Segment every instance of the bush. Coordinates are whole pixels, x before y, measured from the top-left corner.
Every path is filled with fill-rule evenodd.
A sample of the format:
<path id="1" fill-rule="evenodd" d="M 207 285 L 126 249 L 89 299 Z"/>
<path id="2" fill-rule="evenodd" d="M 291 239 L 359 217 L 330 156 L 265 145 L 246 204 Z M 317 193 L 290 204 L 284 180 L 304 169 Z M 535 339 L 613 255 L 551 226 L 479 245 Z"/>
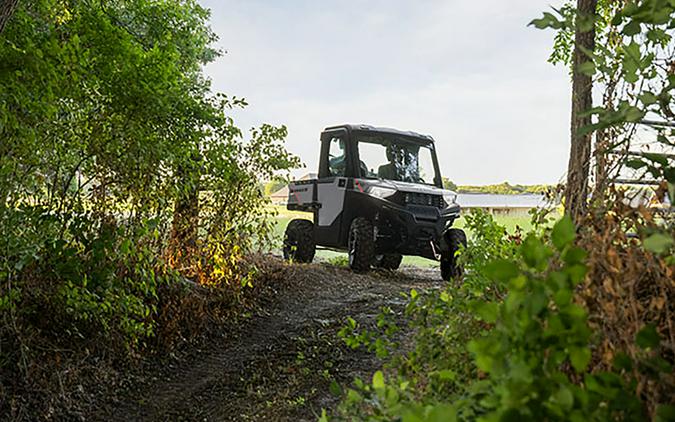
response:
<path id="1" fill-rule="evenodd" d="M 643 320 L 630 337 L 623 335 L 623 349 L 634 353 L 614 353 L 607 365 L 597 365 L 599 353 L 620 327 L 604 330 L 589 319 L 589 312 L 579 302 L 585 285 L 600 267 L 599 262 L 588 260 L 589 254 L 574 242 L 582 244 L 571 221 L 566 216 L 550 229 L 542 229 L 510 239 L 486 217 L 478 215 L 469 219 L 477 235 L 463 253 L 462 258 L 477 257 L 462 286 L 423 294 L 411 292 L 407 310 L 413 334 L 413 350 L 388 359 L 383 372 L 377 371 L 370 383 L 359 381 L 345 396 L 336 417 L 345 419 L 422 421 L 427 420 L 644 420 L 649 413 L 666 419 L 673 410 L 670 384 L 673 360 L 663 336 L 665 327 L 657 329 Z M 353 346 L 359 345 L 358 339 L 374 344 L 388 338 L 387 332 L 361 332 L 354 326 L 342 332 Z M 657 394 L 644 396 L 647 384 L 659 390 Z M 483 242 L 489 239 L 496 243 L 493 249 Z M 591 310 L 592 319 L 598 310 Z"/>
<path id="2" fill-rule="evenodd" d="M 214 302 L 230 310 L 241 302 L 255 269 L 243 259 L 267 243 L 273 223 L 257 181 L 299 164 L 283 147 L 287 128 L 267 125 L 252 129 L 247 140 L 229 115 L 232 109 L 246 106 L 245 100 L 210 93 L 210 84 L 201 67 L 219 54 L 212 46 L 216 38 L 208 24 L 209 12 L 193 0 L 94 2 L 43 1 L 20 2 L 3 32 L 0 47 L 0 206 L 0 353 L 0 408 L 4 412 L 22 391 L 37 394 L 50 388 L 60 373 L 40 361 L 61 362 L 76 358 L 124 362 L 156 347 L 172 347 L 185 332 L 191 317 L 195 327 L 207 325 L 214 313 L 202 311 Z M 194 301 L 197 296 L 205 299 L 201 306 Z"/>
<path id="3" fill-rule="evenodd" d="M 503 295 L 502 289 L 488 277 L 484 269 L 488 262 L 497 259 L 509 259 L 514 257 L 517 251 L 517 242 L 513 241 L 515 235 L 509 235 L 504 227 L 496 223 L 491 215 L 482 211 L 475 211 L 466 216 L 466 229 L 473 234 L 468 240 L 468 246 L 461 251 L 459 257 L 465 268 L 465 275 L 458 287 L 448 286 L 438 291 L 424 292 L 410 291 L 405 312 L 410 330 L 414 333 L 412 350 L 404 354 L 395 353 L 403 346 L 398 343 L 396 336 L 401 329 L 391 322 L 390 311 L 385 309 L 378 318 L 377 330 L 369 330 L 358 327 L 352 321 L 340 333 L 350 347 L 364 346 L 382 358 L 391 356 L 386 367 L 393 377 L 388 394 L 396 398 L 395 403 L 378 400 L 372 401 L 365 399 L 373 393 L 366 384 L 360 383 L 361 388 L 349 393 L 340 410 L 343 416 L 380 420 L 389 420 L 401 415 L 404 407 L 416 403 L 422 405 L 443 401 L 450 397 L 459 397 L 466 392 L 469 383 L 479 375 L 466 345 L 476 334 L 486 329 L 487 325 L 474 314 L 475 303 L 492 300 Z"/>
<path id="4" fill-rule="evenodd" d="M 588 275 L 576 293 L 577 301 L 588 310 L 588 322 L 595 335 L 591 371 L 611 371 L 617 360 L 640 362 L 624 370 L 636 380 L 639 397 L 646 405 L 652 415 L 660 403 L 675 403 L 675 377 L 673 373 L 675 354 L 671 345 L 675 336 L 675 328 L 672 323 L 675 304 L 675 270 L 672 249 L 664 248 L 650 243 L 649 239 L 655 236 L 675 240 L 675 228 L 671 216 L 658 215 L 658 211 L 628 206 L 621 191 L 608 193 L 608 203 L 591 210 L 582 223 L 578 244 L 588 251 Z M 659 348 L 655 343 L 647 351 L 635 340 L 646 327 L 651 327 L 653 334 L 663 339 L 663 343 Z"/>

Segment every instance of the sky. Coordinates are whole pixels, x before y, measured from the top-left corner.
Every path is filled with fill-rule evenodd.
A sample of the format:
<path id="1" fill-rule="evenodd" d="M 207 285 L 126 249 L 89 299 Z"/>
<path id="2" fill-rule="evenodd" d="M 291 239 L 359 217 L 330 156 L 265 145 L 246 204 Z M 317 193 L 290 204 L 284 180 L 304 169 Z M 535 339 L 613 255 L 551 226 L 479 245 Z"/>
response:
<path id="1" fill-rule="evenodd" d="M 295 175 L 317 170 L 320 134 L 324 127 L 344 123 L 362 123 L 433 135 L 442 175 L 459 184 L 522 183 L 557 183 L 564 176 L 569 150 L 570 79 L 565 68 L 547 63 L 554 33 L 526 26 L 530 21 L 550 9 L 551 2 L 536 0 L 424 0 L 410 1 L 388 0 L 199 0 L 202 5 L 212 10 L 212 28 L 219 38 L 216 46 L 226 53 L 204 69 L 212 81 L 212 91 L 245 98 L 250 106 L 233 114 L 242 130 L 265 123 L 288 126 L 287 149 L 300 157 L 307 167 Z"/>

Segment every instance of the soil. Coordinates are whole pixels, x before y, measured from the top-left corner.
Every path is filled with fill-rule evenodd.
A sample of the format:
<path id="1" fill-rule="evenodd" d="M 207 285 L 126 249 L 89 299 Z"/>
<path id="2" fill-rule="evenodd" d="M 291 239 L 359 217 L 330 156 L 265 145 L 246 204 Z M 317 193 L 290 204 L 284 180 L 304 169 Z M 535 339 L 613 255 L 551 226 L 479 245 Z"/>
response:
<path id="1" fill-rule="evenodd" d="M 99 420 L 179 420 L 256 421 L 260 420 L 287 421 L 317 420 L 324 408 L 330 413 L 340 401 L 336 386 L 349 387 L 356 376 L 367 380 L 382 364 L 373 354 L 361 348 L 354 350 L 347 347 L 337 334 L 349 316 L 363 326 L 372 326 L 381 306 L 388 306 L 401 317 L 405 301 L 400 292 L 438 288 L 443 284 L 438 270 L 414 268 L 406 268 L 396 271 L 375 271 L 364 274 L 357 274 L 344 267 L 320 263 L 278 265 L 278 278 L 286 281 L 260 313 L 211 337 L 206 344 L 175 357 L 160 365 L 148 365 L 147 370 L 97 408 L 96 413 L 85 418 Z"/>

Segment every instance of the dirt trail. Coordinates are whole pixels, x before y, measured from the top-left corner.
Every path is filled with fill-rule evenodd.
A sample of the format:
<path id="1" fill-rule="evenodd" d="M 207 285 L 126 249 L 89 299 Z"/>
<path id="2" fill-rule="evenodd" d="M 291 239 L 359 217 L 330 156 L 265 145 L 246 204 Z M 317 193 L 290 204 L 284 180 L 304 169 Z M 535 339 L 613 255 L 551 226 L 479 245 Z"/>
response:
<path id="1" fill-rule="evenodd" d="M 370 353 L 346 348 L 336 334 L 349 315 L 362 324 L 371 324 L 382 305 L 401 312 L 404 304 L 399 292 L 439 287 L 442 283 L 438 271 L 415 268 L 405 268 L 396 272 L 372 272 L 368 274 L 355 274 L 345 268 L 322 264 L 288 266 L 283 269 L 296 287 L 283 289 L 266 310 L 266 315 L 256 316 L 222 338 L 215 338 L 207 348 L 194 352 L 191 357 L 163 368 L 137 391 L 131 391 L 128 398 L 108 407 L 110 411 L 101 419 L 130 420 L 234 420 L 315 420 L 323 408 L 333 408 L 339 399 L 329 391 L 332 383 L 347 387 L 356 376 L 367 377 L 381 365 Z"/>

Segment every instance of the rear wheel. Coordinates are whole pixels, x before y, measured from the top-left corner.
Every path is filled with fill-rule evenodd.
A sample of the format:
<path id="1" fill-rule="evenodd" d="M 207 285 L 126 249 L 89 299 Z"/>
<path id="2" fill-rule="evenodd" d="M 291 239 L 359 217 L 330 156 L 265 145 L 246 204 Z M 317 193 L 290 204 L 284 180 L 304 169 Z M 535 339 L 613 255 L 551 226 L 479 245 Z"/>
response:
<path id="1" fill-rule="evenodd" d="M 315 254 L 316 247 L 314 237 L 314 226 L 311 221 L 302 219 L 295 219 L 290 221 L 286 229 L 283 244 L 283 253 L 284 259 L 304 263 L 308 263 L 312 261 Z"/>
<path id="2" fill-rule="evenodd" d="M 402 259 L 402 255 L 398 254 L 385 254 L 381 255 L 376 255 L 374 261 L 374 267 L 381 268 L 385 269 L 394 270 L 398 269 L 401 263 Z"/>
<path id="3" fill-rule="evenodd" d="M 444 280 L 449 281 L 453 278 L 459 277 L 463 271 L 457 262 L 456 252 L 459 250 L 460 246 L 466 246 L 467 242 L 466 236 L 464 231 L 459 229 L 451 228 L 445 234 L 447 242 L 449 246 L 449 250 L 441 253 L 441 259 L 440 263 L 441 275 Z"/>
<path id="4" fill-rule="evenodd" d="M 349 232 L 348 245 L 348 249 L 349 265 L 352 270 L 357 271 L 367 271 L 373 262 L 375 245 L 373 227 L 371 223 L 368 219 L 359 216 L 352 221 Z"/>

